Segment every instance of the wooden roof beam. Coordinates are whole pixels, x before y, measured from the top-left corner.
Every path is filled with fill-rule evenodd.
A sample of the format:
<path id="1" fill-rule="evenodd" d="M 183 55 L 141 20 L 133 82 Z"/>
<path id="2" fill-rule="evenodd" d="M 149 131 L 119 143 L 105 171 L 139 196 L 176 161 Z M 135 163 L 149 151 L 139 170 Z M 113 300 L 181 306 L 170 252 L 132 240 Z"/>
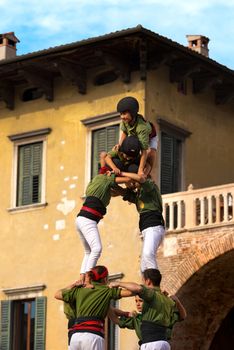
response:
<path id="1" fill-rule="evenodd" d="M 215 103 L 218 104 L 224 104 L 229 103 L 234 100 L 234 85 L 226 85 L 225 88 L 216 90 L 215 97 Z"/>
<path id="2" fill-rule="evenodd" d="M 193 81 L 193 93 L 195 94 L 203 92 L 214 86 L 222 83 L 222 78 L 218 76 L 213 76 L 207 77 L 200 76 L 202 77 L 194 78 Z"/>
<path id="3" fill-rule="evenodd" d="M 8 81 L 1 81 L 0 92 L 0 99 L 4 101 L 8 109 L 12 110 L 14 109 L 15 93 L 14 85 Z"/>
<path id="4" fill-rule="evenodd" d="M 37 68 L 39 67 L 33 68 L 35 67 L 22 67 L 20 71 L 28 82 L 29 84 L 42 89 L 44 91 L 46 98 L 49 102 L 53 101 L 54 97 L 53 90 L 53 79 L 50 73 L 43 70 Z"/>
<path id="5" fill-rule="evenodd" d="M 177 62 L 173 64 L 172 65 L 170 68 L 170 81 L 173 82 L 178 82 L 182 81 L 188 77 L 195 73 L 200 73 L 201 71 L 201 65 L 198 63 L 193 62 L 189 63 L 181 61 L 182 62 Z"/>
<path id="6" fill-rule="evenodd" d="M 179 58 L 178 57 L 173 51 L 167 52 L 158 51 L 158 52 L 151 53 L 151 54 L 149 58 L 149 68 L 152 69 L 158 69 L 160 66 L 165 65 L 171 65 L 175 59 Z"/>
<path id="7" fill-rule="evenodd" d="M 60 60 L 54 63 L 54 64 L 59 70 L 62 76 L 65 80 L 71 81 L 73 85 L 76 85 L 80 94 L 86 94 L 87 90 L 87 76 L 86 69 L 78 64 L 73 63 L 66 60 Z"/>
<path id="8" fill-rule="evenodd" d="M 139 50 L 139 55 L 140 63 L 139 61 L 140 69 L 140 76 L 141 80 L 146 80 L 147 76 L 147 45 L 146 40 L 141 39 L 140 41 Z"/>
<path id="9" fill-rule="evenodd" d="M 101 50 L 96 50 L 95 53 L 96 56 L 102 57 L 102 58 L 104 62 L 109 68 L 113 68 L 114 72 L 119 76 L 121 76 L 123 82 L 126 83 L 130 83 L 131 79 L 131 75 L 130 64 L 124 57 L 114 54 L 114 52 L 108 52 Z"/>

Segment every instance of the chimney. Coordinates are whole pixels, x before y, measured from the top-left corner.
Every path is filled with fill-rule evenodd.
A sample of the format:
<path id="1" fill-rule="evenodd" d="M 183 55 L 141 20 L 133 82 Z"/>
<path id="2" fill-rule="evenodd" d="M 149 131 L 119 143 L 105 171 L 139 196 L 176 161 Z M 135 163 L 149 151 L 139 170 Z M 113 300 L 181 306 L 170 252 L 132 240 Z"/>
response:
<path id="1" fill-rule="evenodd" d="M 201 35 L 186 35 L 188 42 L 188 47 L 193 50 L 207 57 L 209 57 L 209 50 L 208 48 L 209 38 Z"/>
<path id="2" fill-rule="evenodd" d="M 16 45 L 19 41 L 17 37 L 14 34 L 14 32 L 10 32 L 8 33 L 0 34 L 0 60 L 13 58 L 16 57 Z"/>

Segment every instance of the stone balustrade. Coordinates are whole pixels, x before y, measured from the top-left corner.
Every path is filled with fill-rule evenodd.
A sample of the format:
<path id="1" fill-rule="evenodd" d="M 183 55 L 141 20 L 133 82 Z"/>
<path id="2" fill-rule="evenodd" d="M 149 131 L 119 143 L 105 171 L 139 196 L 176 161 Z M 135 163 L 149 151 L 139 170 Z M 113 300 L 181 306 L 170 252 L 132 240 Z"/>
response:
<path id="1" fill-rule="evenodd" d="M 193 189 L 192 185 L 189 186 L 187 191 L 163 195 L 163 213 L 166 225 L 168 231 L 195 230 L 193 229 L 206 228 L 221 225 L 234 224 L 233 209 L 234 183 L 230 184 L 199 189 Z"/>

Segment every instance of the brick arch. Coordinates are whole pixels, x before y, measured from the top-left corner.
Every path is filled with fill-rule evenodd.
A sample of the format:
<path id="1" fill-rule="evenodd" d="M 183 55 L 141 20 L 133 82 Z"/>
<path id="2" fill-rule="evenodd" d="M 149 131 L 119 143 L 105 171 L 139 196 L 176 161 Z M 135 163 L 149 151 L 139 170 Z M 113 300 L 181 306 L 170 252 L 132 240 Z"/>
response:
<path id="1" fill-rule="evenodd" d="M 177 267 L 176 271 L 172 274 L 165 276 L 164 277 L 163 285 L 165 285 L 167 290 L 169 290 L 171 294 L 175 294 L 194 273 L 198 271 L 201 267 L 205 265 L 210 261 L 233 249 L 234 249 L 234 236 L 233 232 L 229 232 L 220 237 L 215 238 L 207 243 L 200 246 L 199 249 L 193 250 L 183 258 L 179 265 Z"/>
<path id="2" fill-rule="evenodd" d="M 234 272 L 232 263 L 234 258 L 234 249 L 231 249 L 216 257 L 210 260 L 191 276 L 182 286 L 178 291 L 177 294 L 187 311 L 187 317 L 185 321 L 177 323 L 175 326 L 172 339 L 172 350 L 191 350 L 195 349 L 204 350 L 209 350 L 214 338 L 218 332 L 223 336 L 226 336 L 225 340 L 225 344 L 232 343 L 232 336 L 222 330 L 222 323 L 233 308 Z M 225 242 L 222 238 L 221 245 Z M 213 248 L 207 247 L 208 251 Z M 205 252 L 201 249 L 202 254 Z"/>

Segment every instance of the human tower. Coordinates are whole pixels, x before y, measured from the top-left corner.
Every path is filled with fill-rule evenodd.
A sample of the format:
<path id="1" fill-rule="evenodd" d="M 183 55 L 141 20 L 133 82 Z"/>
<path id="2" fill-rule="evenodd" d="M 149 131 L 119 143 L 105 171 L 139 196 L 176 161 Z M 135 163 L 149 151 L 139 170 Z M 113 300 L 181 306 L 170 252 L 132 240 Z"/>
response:
<path id="1" fill-rule="evenodd" d="M 77 231 L 84 248 L 84 256 L 81 264 L 79 280 L 56 292 L 55 298 L 64 301 L 64 311 L 68 318 L 68 345 L 70 350 L 105 350 L 104 321 L 107 315 L 114 322 L 123 328 L 135 329 L 141 350 L 169 350 L 171 329 L 175 322 L 185 318 L 186 312 L 179 300 L 175 296 L 171 297 L 160 290 L 161 274 L 157 267 L 156 252 L 165 234 L 164 222 L 162 214 L 162 198 L 158 187 L 150 175 L 156 156 L 158 139 L 154 125 L 146 120 L 139 113 L 139 104 L 136 98 L 129 96 L 118 101 L 117 107 L 121 120 L 121 136 L 118 144 L 111 151 L 101 153 L 99 173 L 89 183 L 86 189 L 86 197 L 76 219 Z M 143 281 L 142 285 L 132 282 L 113 282 L 108 285 L 108 270 L 105 266 L 97 265 L 102 251 L 101 237 L 98 229 L 98 223 L 106 213 L 106 209 L 110 202 L 112 196 L 122 196 L 123 200 L 136 204 L 136 208 L 139 214 L 139 226 L 143 239 L 140 267 Z M 115 309 L 110 306 L 111 299 L 134 296 L 142 301 L 142 307 L 138 308 L 137 314 Z"/>

